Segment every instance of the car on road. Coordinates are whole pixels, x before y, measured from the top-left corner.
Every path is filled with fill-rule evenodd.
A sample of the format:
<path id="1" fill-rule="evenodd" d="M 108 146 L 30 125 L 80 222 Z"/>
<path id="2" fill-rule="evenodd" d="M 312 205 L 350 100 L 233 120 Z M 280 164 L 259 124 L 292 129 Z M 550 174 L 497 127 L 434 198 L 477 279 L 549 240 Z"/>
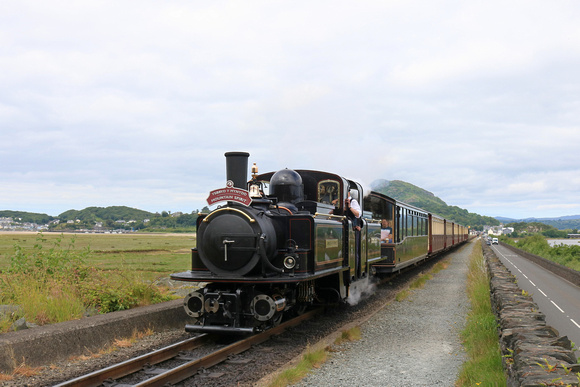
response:
<path id="1" fill-rule="evenodd" d="M 499 244 L 498 238 L 493 238 L 492 240 L 492 244 Z"/>

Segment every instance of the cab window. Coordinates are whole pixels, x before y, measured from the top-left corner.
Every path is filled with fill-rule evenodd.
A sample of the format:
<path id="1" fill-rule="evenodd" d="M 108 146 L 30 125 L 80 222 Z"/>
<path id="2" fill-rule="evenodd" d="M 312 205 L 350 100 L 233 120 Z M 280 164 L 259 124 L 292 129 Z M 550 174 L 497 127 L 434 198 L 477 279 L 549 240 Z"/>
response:
<path id="1" fill-rule="evenodd" d="M 317 201 L 321 203 L 328 204 L 335 204 L 339 197 L 339 183 L 334 180 L 324 180 L 319 182 L 317 188 L 318 192 L 318 196 Z"/>

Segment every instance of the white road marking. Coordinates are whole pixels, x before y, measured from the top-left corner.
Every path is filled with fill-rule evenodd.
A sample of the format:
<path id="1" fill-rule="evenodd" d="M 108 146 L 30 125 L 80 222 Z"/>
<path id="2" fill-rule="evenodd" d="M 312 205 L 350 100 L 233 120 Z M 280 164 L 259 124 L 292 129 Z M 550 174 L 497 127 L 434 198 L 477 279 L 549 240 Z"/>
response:
<path id="1" fill-rule="evenodd" d="M 554 301 L 550 300 L 551 303 L 559 310 L 563 313 L 565 313 Z"/>
<path id="2" fill-rule="evenodd" d="M 518 269 L 516 265 L 504 255 L 499 252 L 499 250 L 495 250 L 500 254 L 501 254 L 503 258 L 507 261 L 523 275 L 533 286 L 537 288 L 540 293 L 548 299 L 560 312 L 565 314 L 565 311 L 560 308 L 554 301 L 550 300 L 550 299 L 541 289 L 537 287 L 535 283 L 530 280 L 520 269 Z M 580 328 L 580 324 L 578 324 L 575 320 L 570 318 L 570 320 L 576 327 Z"/>

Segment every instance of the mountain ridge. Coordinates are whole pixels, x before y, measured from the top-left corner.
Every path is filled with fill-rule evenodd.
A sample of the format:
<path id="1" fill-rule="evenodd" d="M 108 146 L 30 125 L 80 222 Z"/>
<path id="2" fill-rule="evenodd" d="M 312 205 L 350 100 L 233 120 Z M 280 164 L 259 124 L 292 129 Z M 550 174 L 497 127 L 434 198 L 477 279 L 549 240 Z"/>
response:
<path id="1" fill-rule="evenodd" d="M 547 225 L 552 226 L 559 230 L 576 230 L 580 229 L 580 215 L 569 215 L 565 216 L 549 218 L 537 218 L 533 217 L 522 219 L 515 219 L 503 217 L 494 217 L 498 220 L 503 224 L 524 223 L 542 223 Z"/>
<path id="2" fill-rule="evenodd" d="M 386 195 L 397 200 L 423 209 L 427 211 L 453 221 L 460 224 L 478 229 L 482 229 L 484 225 L 492 226 L 496 226 L 500 224 L 498 220 L 492 217 L 484 216 L 469 212 L 456 206 L 449 206 L 443 200 L 426 190 L 409 183 L 399 180 L 391 180 L 379 179 L 371 182 L 371 188 L 375 191 Z"/>
<path id="3" fill-rule="evenodd" d="M 527 222 L 525 223 L 534 222 L 550 221 L 563 220 L 580 220 L 580 215 L 565 215 L 567 216 L 551 217 L 545 217 L 541 218 L 531 217 L 521 219 L 517 219 L 498 216 L 494 217 L 496 219 L 503 222 Z"/>

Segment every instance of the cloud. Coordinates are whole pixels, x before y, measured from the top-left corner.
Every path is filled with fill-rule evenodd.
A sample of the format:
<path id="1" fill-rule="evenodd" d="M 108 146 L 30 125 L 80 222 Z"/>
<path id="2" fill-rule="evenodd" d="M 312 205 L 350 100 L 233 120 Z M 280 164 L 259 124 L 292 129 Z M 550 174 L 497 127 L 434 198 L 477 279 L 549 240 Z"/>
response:
<path id="1" fill-rule="evenodd" d="M 124 204 L 151 210 L 187 211 L 203 207 L 207 192 L 224 184 L 224 151 L 247 150 L 263 171 L 288 167 L 329 170 L 368 184 L 377 178 L 400 179 L 429 190 L 447 202 L 485 215 L 528 216 L 558 215 L 578 202 L 577 145 L 580 141 L 578 104 L 580 51 L 579 5 L 571 0 L 552 4 L 536 1 L 465 3 L 434 1 L 295 2 L 291 3 L 214 1 L 210 3 L 133 1 L 45 2 L 27 0 L 0 5 L 0 163 L 7 167 L 0 171 L 3 186 L 0 207 L 18 210 L 45 208 L 52 215 L 74 207 Z"/>

